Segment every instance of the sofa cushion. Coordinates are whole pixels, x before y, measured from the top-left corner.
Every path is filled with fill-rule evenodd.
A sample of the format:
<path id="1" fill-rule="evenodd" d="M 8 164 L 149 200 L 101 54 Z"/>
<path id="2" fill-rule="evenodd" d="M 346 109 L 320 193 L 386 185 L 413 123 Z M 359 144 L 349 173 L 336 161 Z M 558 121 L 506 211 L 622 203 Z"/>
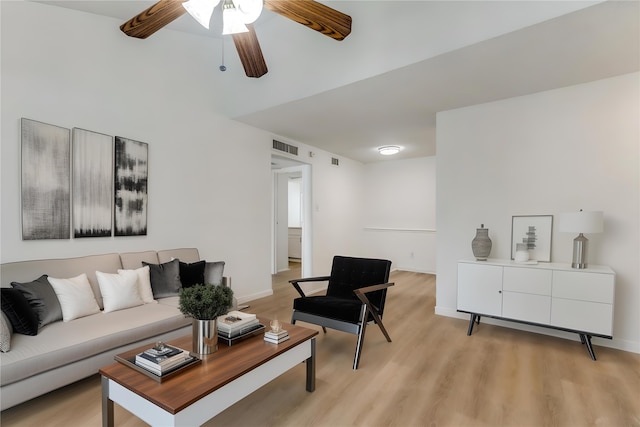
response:
<path id="1" fill-rule="evenodd" d="M 115 272 L 119 269 L 123 268 L 119 254 L 111 253 L 112 254 L 90 255 L 81 257 L 54 259 L 34 260 L 5 263 L 0 265 L 0 276 L 8 283 L 12 281 L 21 282 L 27 282 L 33 280 L 34 276 L 46 274 L 50 277 L 74 277 L 83 273 L 87 274 L 90 283 L 96 300 L 102 309 L 102 299 L 97 279 L 95 276 L 95 271 Z M 142 266 L 138 262 L 136 268 Z"/>
<path id="2" fill-rule="evenodd" d="M 144 304 L 143 303 L 138 288 L 138 274 L 132 270 L 121 270 L 116 274 L 106 273 L 97 271 L 96 274 L 103 298 L 104 306 L 103 312 L 106 313 Z"/>
<path id="3" fill-rule="evenodd" d="M 165 263 L 174 259 L 178 259 L 183 262 L 192 263 L 200 261 L 199 253 L 197 248 L 180 248 L 176 249 L 162 250 L 157 251 L 158 263 Z"/>
<path id="4" fill-rule="evenodd" d="M 178 258 L 163 264 L 150 264 L 143 261 L 143 265 L 148 265 L 150 269 L 150 278 L 153 294 L 156 299 L 179 295 L 178 294 L 181 286 Z"/>
<path id="5" fill-rule="evenodd" d="M 67 279 L 55 278 L 49 277 L 48 279 L 54 289 L 60 303 L 62 309 L 63 321 L 66 322 L 82 317 L 99 312 L 100 310 L 93 293 L 86 274 Z"/>
<path id="6" fill-rule="evenodd" d="M 58 299 L 52 286 L 48 280 L 46 275 L 42 275 L 41 277 L 31 282 L 25 283 L 12 282 L 11 286 L 21 291 L 29 302 L 38 316 L 39 322 L 39 328 L 56 321 L 62 320 L 62 310 Z"/>
<path id="7" fill-rule="evenodd" d="M 149 266 L 145 266 L 133 270 L 129 270 L 119 269 L 118 272 L 119 274 L 126 271 L 134 271 L 137 275 L 137 280 L 138 290 L 141 298 L 144 303 L 154 303 L 158 302 L 154 299 L 150 279 L 150 271 Z"/>
<path id="8" fill-rule="evenodd" d="M 158 256 L 155 251 L 146 251 L 142 252 L 137 252 L 121 253 L 120 256 L 121 266 L 118 268 L 125 269 L 137 269 L 144 265 L 142 263 L 153 264 L 159 264 Z"/>
<path id="9" fill-rule="evenodd" d="M 11 337 L 13 330 L 11 324 L 9 320 L 6 316 L 4 312 L 0 312 L 0 351 L 4 352 L 8 352 L 10 349 L 11 341 Z"/>
<path id="10" fill-rule="evenodd" d="M 41 329 L 37 336 L 29 337 L 15 333 L 12 338 L 12 350 L 2 355 L 0 369 L 2 373 L 0 380 L 2 386 L 30 377 L 34 375 L 114 349 L 117 349 L 128 343 L 133 343 L 185 327 L 191 324 L 191 319 L 186 318 L 174 307 L 162 304 L 146 304 L 105 314 L 99 313 L 77 319 L 71 322 L 56 322 L 48 325 Z"/>
<path id="11" fill-rule="evenodd" d="M 32 336 L 38 334 L 38 317 L 34 309 L 33 309 L 24 295 L 20 290 L 12 288 L 0 288 L 1 311 L 6 315 L 10 322 L 14 331 L 18 334 L 30 335 Z"/>
<path id="12" fill-rule="evenodd" d="M 183 288 L 191 287 L 197 284 L 205 284 L 205 269 L 206 261 L 200 261 L 193 263 L 188 263 L 180 261 L 179 264 L 179 268 L 180 280 Z"/>

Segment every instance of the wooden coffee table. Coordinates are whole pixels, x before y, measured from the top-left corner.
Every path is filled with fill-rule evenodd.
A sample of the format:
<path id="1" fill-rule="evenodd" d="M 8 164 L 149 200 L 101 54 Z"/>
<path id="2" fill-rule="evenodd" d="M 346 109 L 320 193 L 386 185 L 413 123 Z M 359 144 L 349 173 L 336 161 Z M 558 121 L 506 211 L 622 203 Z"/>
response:
<path id="1" fill-rule="evenodd" d="M 289 333 L 290 339 L 278 345 L 265 342 L 261 334 L 228 347 L 221 343 L 217 352 L 204 358 L 202 362 L 160 383 L 149 377 L 121 363 L 115 363 L 99 370 L 102 377 L 102 426 L 114 427 L 114 402 L 153 426 L 200 425 L 251 393 L 302 362 L 306 362 L 306 390 L 312 392 L 315 388 L 315 337 L 318 331 L 284 323 L 284 327 Z M 191 336 L 186 336 L 167 343 L 185 349 L 191 349 Z M 149 344 L 121 354 L 125 357 L 133 356 L 154 344 Z"/>

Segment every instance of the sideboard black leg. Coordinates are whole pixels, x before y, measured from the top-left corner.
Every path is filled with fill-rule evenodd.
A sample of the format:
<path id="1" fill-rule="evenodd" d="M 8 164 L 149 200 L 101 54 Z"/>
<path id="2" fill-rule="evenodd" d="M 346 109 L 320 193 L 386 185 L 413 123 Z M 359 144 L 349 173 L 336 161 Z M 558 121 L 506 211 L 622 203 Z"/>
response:
<path id="1" fill-rule="evenodd" d="M 591 341 L 591 336 L 586 334 L 579 334 L 581 339 L 582 343 L 585 344 L 592 360 L 596 362 L 596 358 Z"/>
<path id="2" fill-rule="evenodd" d="M 470 336 L 472 333 L 474 325 L 474 323 L 476 319 L 476 315 L 472 313 L 471 315 L 470 313 L 470 318 L 467 335 Z M 479 316 L 478 317 L 479 319 Z"/>

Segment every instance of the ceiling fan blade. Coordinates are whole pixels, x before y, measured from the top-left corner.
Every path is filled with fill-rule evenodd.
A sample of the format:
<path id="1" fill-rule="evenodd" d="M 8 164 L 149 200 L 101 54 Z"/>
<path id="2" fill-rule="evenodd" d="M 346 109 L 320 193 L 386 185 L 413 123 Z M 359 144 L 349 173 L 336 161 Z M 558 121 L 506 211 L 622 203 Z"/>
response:
<path id="1" fill-rule="evenodd" d="M 245 70 L 246 75 L 249 77 L 259 78 L 268 72 L 267 66 L 258 41 L 254 28 L 252 24 L 247 24 L 248 32 L 233 34 L 232 36 L 241 61 Z"/>
<path id="2" fill-rule="evenodd" d="M 150 7 L 121 25 L 120 28 L 127 36 L 144 39 L 148 37 L 184 14 L 186 11 L 182 5 L 185 0 L 161 0 Z"/>
<path id="3" fill-rule="evenodd" d="M 264 7 L 287 18 L 313 29 L 337 40 L 342 40 L 350 34 L 351 30 L 352 19 L 350 16 L 322 4 L 311 0 L 264 0 Z"/>

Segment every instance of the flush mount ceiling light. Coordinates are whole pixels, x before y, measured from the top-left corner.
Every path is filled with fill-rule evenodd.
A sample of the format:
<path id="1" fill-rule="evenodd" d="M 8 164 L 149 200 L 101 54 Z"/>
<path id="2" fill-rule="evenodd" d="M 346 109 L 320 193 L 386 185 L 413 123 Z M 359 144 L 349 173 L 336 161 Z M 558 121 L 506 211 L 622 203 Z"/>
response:
<path id="1" fill-rule="evenodd" d="M 378 148 L 379 153 L 386 156 L 388 155 L 392 155 L 397 154 L 400 150 L 400 146 L 390 145 L 388 146 L 383 146 Z"/>

